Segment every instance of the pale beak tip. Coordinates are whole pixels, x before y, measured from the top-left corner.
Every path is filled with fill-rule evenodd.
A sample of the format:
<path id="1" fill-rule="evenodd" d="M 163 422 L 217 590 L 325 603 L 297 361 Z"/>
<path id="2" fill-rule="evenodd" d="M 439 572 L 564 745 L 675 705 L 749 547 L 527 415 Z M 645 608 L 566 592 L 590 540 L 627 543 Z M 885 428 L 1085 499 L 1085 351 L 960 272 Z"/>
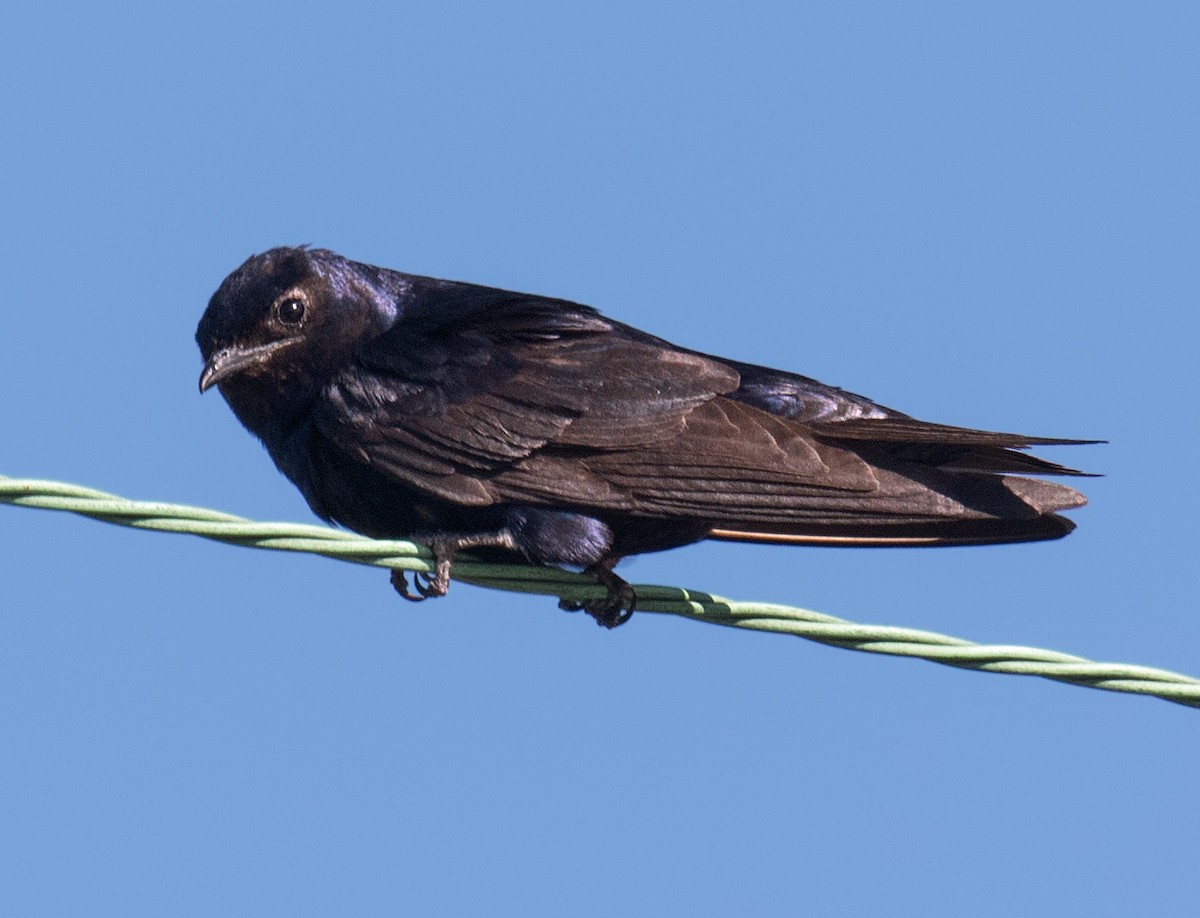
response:
<path id="1" fill-rule="evenodd" d="M 206 365 L 199 378 L 198 386 L 200 394 L 204 393 L 215 384 L 216 369 L 211 363 Z"/>

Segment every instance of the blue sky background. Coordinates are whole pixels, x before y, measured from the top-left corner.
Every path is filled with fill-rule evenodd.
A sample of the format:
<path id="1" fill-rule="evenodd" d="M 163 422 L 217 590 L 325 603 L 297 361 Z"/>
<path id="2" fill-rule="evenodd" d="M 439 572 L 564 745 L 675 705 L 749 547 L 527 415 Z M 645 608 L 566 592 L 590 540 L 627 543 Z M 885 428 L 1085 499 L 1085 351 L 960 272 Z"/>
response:
<path id="1" fill-rule="evenodd" d="M 8 10 L 0 35 L 0 400 L 0 474 L 70 480 L 138 498 L 195 503 L 262 519 L 312 520 L 304 503 L 216 396 L 198 397 L 194 325 L 220 279 L 255 250 L 308 241 L 384 266 L 576 299 L 692 348 L 805 372 L 934 421 L 1112 441 L 1046 454 L 1099 472 L 1076 534 L 1057 544 L 919 552 L 804 550 L 711 544 L 640 559 L 623 569 L 629 578 L 805 606 L 840 616 L 1200 673 L 1196 577 L 1198 130 L 1200 11 L 1188 3 L 488 4 L 197 4 L 169 7 L 116 2 L 91 11 L 59 3 Z M 0 506 L 0 913 L 15 915 L 503 914 L 1010 915 L 1185 913 L 1195 907 L 1200 713 L 1162 702 L 872 656 L 644 614 L 612 634 L 539 600 L 456 586 L 447 599 L 417 607 L 398 602 L 381 571 L 118 529 L 68 516 Z"/>

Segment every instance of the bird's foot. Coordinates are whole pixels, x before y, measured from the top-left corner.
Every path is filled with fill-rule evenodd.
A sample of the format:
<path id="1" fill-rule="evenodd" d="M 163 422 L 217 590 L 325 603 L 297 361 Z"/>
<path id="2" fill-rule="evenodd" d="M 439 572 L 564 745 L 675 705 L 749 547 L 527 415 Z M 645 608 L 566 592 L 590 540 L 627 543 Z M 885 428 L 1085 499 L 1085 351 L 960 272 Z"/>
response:
<path id="1" fill-rule="evenodd" d="M 405 599 L 416 603 L 428 598 L 444 596 L 449 590 L 451 560 L 437 560 L 434 573 L 424 572 L 413 572 L 413 583 L 416 593 L 411 592 L 404 570 L 393 570 L 390 577 L 393 588 Z"/>
<path id="2" fill-rule="evenodd" d="M 458 550 L 484 546 L 512 548 L 514 544 L 510 533 L 505 530 L 496 532 L 456 535 L 417 536 L 413 540 L 427 546 L 434 556 L 434 572 L 414 572 L 413 583 L 416 593 L 411 591 L 404 571 L 396 569 L 391 572 L 391 582 L 394 589 L 406 600 L 417 602 L 433 597 L 445 596 L 449 589 L 453 559 Z"/>
<path id="3" fill-rule="evenodd" d="M 637 600 L 636 593 L 632 586 L 613 572 L 612 568 L 618 559 L 612 559 L 589 567 L 583 572 L 595 577 L 599 584 L 606 587 L 607 594 L 604 598 L 581 601 L 560 600 L 559 608 L 568 611 L 584 611 L 596 621 L 598 625 L 611 630 L 628 621 L 632 615 Z"/>

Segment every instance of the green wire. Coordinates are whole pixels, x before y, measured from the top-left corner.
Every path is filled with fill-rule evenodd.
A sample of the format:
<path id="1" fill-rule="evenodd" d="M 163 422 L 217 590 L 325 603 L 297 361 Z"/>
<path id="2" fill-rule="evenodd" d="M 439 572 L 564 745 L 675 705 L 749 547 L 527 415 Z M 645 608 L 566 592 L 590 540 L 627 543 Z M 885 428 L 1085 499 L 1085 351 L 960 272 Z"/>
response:
<path id="1" fill-rule="evenodd" d="M 1096 662 L 1059 652 L 1031 647 L 984 645 L 936 633 L 899 627 L 866 625 L 795 607 L 733 600 L 676 587 L 637 585 L 637 610 L 671 615 L 733 627 L 792 635 L 836 647 L 874 653 L 912 657 L 966 669 L 1035 676 L 1097 689 L 1145 695 L 1200 708 L 1200 679 L 1152 667 Z M 208 509 L 167 503 L 133 501 L 92 489 L 60 482 L 0 477 L 0 503 L 70 512 L 113 524 L 149 530 L 190 534 L 242 546 L 316 554 L 354 563 L 410 571 L 430 572 L 432 558 L 427 550 L 410 542 L 374 540 L 322 526 L 288 523 L 262 523 Z M 492 589 L 557 596 L 574 601 L 603 596 L 605 591 L 586 576 L 546 568 L 478 563 L 464 558 L 454 563 L 455 579 Z"/>

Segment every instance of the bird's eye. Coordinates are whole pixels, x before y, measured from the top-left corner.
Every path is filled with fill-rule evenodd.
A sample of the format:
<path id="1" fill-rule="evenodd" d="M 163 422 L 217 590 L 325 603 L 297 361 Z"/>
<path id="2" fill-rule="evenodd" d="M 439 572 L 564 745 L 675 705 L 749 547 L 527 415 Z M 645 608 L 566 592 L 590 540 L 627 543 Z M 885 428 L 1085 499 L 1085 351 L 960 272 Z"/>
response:
<path id="1" fill-rule="evenodd" d="M 300 323 L 304 317 L 306 308 L 302 300 L 293 297 L 282 300 L 277 304 L 275 310 L 278 320 L 285 325 L 295 325 Z"/>

